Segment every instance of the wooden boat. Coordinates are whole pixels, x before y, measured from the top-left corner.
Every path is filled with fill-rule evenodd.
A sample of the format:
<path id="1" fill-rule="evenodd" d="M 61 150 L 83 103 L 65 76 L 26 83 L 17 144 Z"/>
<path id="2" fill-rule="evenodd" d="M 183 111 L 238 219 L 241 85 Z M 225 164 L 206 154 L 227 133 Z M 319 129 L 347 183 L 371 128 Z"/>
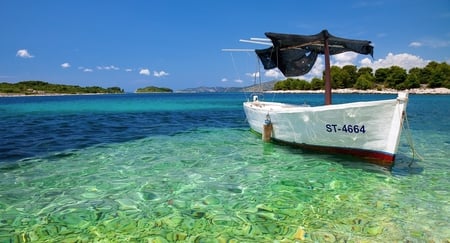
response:
<path id="1" fill-rule="evenodd" d="M 325 30 L 318 34 L 309 36 L 269 33 L 265 35 L 272 41 L 273 47 L 261 50 L 255 50 L 265 69 L 277 68 L 286 76 L 299 76 L 308 72 L 316 60 L 318 54 L 325 54 L 325 105 L 313 107 L 309 106 L 260 101 L 256 95 L 251 101 L 244 102 L 243 107 L 249 124 L 252 130 L 262 134 L 266 140 L 272 140 L 326 152 L 352 155 L 367 159 L 379 164 L 392 165 L 397 152 L 408 100 L 408 92 L 399 92 L 396 99 L 376 101 L 357 102 L 342 104 L 331 104 L 331 88 L 329 55 L 352 51 L 362 54 L 373 54 L 373 48 L 369 41 L 351 40 L 332 36 Z"/>

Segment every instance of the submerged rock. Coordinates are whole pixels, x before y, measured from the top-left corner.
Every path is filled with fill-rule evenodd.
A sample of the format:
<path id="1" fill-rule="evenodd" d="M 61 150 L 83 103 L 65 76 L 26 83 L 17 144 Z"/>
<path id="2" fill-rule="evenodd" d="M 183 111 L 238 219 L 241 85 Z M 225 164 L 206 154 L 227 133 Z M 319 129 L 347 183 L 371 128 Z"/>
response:
<path id="1" fill-rule="evenodd" d="M 159 198 L 158 195 L 152 192 L 147 191 L 143 191 L 145 192 L 142 192 L 142 196 L 144 200 L 155 200 Z"/>
<path id="2" fill-rule="evenodd" d="M 170 232 L 166 235 L 166 239 L 170 241 L 170 242 L 183 241 L 187 238 L 187 234 L 183 232 Z"/>
<path id="3" fill-rule="evenodd" d="M 209 195 L 205 197 L 202 202 L 206 205 L 216 205 L 221 203 L 220 199 L 214 196 L 210 195 Z"/>
<path id="4" fill-rule="evenodd" d="M 119 203 L 121 209 L 126 210 L 137 210 L 138 208 L 138 207 L 135 201 L 128 199 L 124 198 L 126 199 L 117 199 L 116 202 Z"/>
<path id="5" fill-rule="evenodd" d="M 367 234 L 371 236 L 375 236 L 381 234 L 383 232 L 383 228 L 382 226 L 374 225 L 369 225 L 365 227 L 364 230 Z"/>
<path id="6" fill-rule="evenodd" d="M 313 241 L 320 242 L 336 242 L 336 238 L 332 233 L 321 231 L 311 232 L 311 238 Z"/>

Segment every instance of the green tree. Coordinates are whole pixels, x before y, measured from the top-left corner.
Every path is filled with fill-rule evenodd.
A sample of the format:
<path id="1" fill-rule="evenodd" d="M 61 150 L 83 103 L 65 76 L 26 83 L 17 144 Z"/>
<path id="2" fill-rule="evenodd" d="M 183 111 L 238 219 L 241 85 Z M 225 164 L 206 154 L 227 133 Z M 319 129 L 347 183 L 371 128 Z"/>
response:
<path id="1" fill-rule="evenodd" d="M 288 90 L 295 90 L 297 85 L 297 79 L 289 78 L 284 81 L 287 82 Z"/>
<path id="2" fill-rule="evenodd" d="M 311 89 L 313 90 L 317 90 L 324 89 L 325 83 L 324 85 L 324 80 L 319 78 L 316 78 L 316 77 L 312 79 L 311 84 Z"/>
<path id="3" fill-rule="evenodd" d="M 431 72 L 430 79 L 427 87 L 434 88 L 446 86 L 448 87 L 448 83 L 450 83 L 450 66 L 447 64 L 443 62 L 444 63 L 433 63 L 428 65 L 427 64 L 427 68 L 430 65 Z"/>
<path id="4" fill-rule="evenodd" d="M 386 80 L 389 75 L 389 69 L 387 68 L 378 68 L 380 69 L 376 69 L 375 74 L 375 83 L 380 84 L 384 84 Z"/>
<path id="5" fill-rule="evenodd" d="M 149 87 L 142 88 L 138 88 L 136 91 L 136 93 L 147 93 L 164 92 L 173 92 L 173 90 L 171 89 L 162 87 L 148 86 Z"/>
<path id="6" fill-rule="evenodd" d="M 421 69 L 416 67 L 415 68 L 411 68 L 408 73 L 406 80 L 401 84 L 400 84 L 396 87 L 401 90 L 406 89 L 418 88 L 420 87 L 420 83 Z"/>
<path id="7" fill-rule="evenodd" d="M 390 88 L 395 88 L 393 89 L 399 88 L 396 86 L 402 83 L 406 80 L 407 74 L 406 70 L 398 66 L 391 66 L 389 69 L 389 73 L 387 78 L 386 79 L 385 83 L 385 87 Z"/>
<path id="8" fill-rule="evenodd" d="M 353 87 L 357 80 L 358 76 L 357 71 L 357 67 L 354 65 L 346 65 L 341 69 L 348 75 L 348 79 L 344 80 L 344 88 L 346 88 Z"/>
<path id="9" fill-rule="evenodd" d="M 275 83 L 274 86 L 274 90 L 286 90 L 286 89 L 285 85 L 283 81 L 279 81 Z"/>
<path id="10" fill-rule="evenodd" d="M 375 78 L 374 77 L 371 73 L 363 73 L 363 74 L 359 76 L 356 82 L 353 87 L 356 89 L 358 89 L 365 90 L 374 88 L 374 82 L 373 82 Z"/>
<path id="11" fill-rule="evenodd" d="M 358 69 L 357 74 L 358 77 L 364 74 L 368 74 L 372 76 L 373 76 L 373 69 L 369 67 L 362 67 Z M 375 81 L 375 80 L 376 79 L 372 80 Z"/>
<path id="12" fill-rule="evenodd" d="M 288 78 L 288 79 L 281 81 L 276 82 L 274 86 L 274 90 L 307 90 L 311 89 L 311 85 L 308 81 L 304 80 L 296 79 L 292 78 Z"/>
<path id="13" fill-rule="evenodd" d="M 311 83 L 305 80 L 301 80 L 301 89 L 304 90 L 310 90 L 311 88 Z"/>
<path id="14" fill-rule="evenodd" d="M 336 89 L 337 88 L 341 89 L 346 87 L 346 84 L 350 78 L 349 74 L 339 67 L 337 66 L 332 66 L 330 70 L 332 88 Z"/>
<path id="15" fill-rule="evenodd" d="M 124 93 L 124 90 L 119 87 L 111 87 L 107 88 L 108 93 Z"/>
<path id="16" fill-rule="evenodd" d="M 434 62 L 429 62 L 422 70 L 421 68 L 420 83 L 423 84 L 429 85 L 428 84 L 432 78 L 432 74 L 434 70 L 438 64 L 439 63 L 432 61 Z"/>
<path id="17" fill-rule="evenodd" d="M 24 81 L 12 84 L 6 83 L 0 83 L 0 93 L 28 94 L 67 94 L 90 93 L 123 93 L 123 90 L 117 87 L 112 89 L 105 89 L 97 86 L 87 87 L 82 87 L 73 85 L 53 84 L 42 81 Z"/>

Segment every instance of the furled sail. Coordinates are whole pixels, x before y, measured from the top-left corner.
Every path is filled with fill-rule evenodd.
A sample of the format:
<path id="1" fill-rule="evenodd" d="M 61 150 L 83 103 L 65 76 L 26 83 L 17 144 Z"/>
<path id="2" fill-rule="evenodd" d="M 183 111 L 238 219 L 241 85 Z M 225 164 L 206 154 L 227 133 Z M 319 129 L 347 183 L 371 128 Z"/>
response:
<path id="1" fill-rule="evenodd" d="M 354 40 L 337 37 L 329 34 L 327 30 L 324 30 L 315 35 L 303 35 L 285 34 L 273 33 L 269 32 L 264 34 L 271 39 L 273 46 L 266 49 L 255 50 L 265 69 L 271 69 L 277 67 L 286 77 L 303 75 L 309 72 L 312 68 L 319 54 L 325 54 L 325 41 L 328 42 L 329 55 L 333 55 L 345 52 L 350 51 L 373 56 L 373 46 L 370 45 L 371 41 L 361 40 Z"/>

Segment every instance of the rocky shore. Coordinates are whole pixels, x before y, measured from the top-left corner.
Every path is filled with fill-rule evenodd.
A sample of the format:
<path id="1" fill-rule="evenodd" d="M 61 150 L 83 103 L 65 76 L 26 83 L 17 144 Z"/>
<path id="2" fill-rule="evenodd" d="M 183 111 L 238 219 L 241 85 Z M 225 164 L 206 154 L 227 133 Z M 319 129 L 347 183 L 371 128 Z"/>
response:
<path id="1" fill-rule="evenodd" d="M 95 95 L 112 94 L 110 93 L 77 93 L 73 94 L 63 93 L 41 93 L 31 94 L 13 93 L 0 93 L 0 98 L 3 97 L 27 97 L 46 96 L 64 96 L 83 95 Z"/>
<path id="2" fill-rule="evenodd" d="M 374 90 L 376 89 L 370 90 L 347 89 L 334 89 L 333 88 L 332 93 L 343 94 L 349 94 L 353 93 L 362 94 L 395 94 L 399 92 L 399 91 L 394 89 Z M 444 88 L 418 88 L 416 89 L 410 89 L 405 91 L 408 91 L 410 95 L 411 94 L 433 94 L 446 95 L 450 94 L 450 89 Z M 284 91 L 276 90 L 278 91 L 272 90 L 274 91 L 266 91 L 264 92 L 271 93 L 323 93 L 326 91 L 322 90 L 288 90 Z"/>

